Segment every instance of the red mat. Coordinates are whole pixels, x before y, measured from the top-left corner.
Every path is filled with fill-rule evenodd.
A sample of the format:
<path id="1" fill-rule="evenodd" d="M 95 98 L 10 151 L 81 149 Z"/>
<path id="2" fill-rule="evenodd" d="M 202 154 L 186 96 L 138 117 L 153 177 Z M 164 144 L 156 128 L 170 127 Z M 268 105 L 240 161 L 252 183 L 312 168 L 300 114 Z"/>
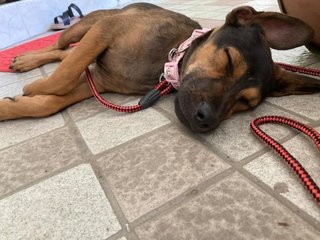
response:
<path id="1" fill-rule="evenodd" d="M 2 51 L 0 51 L 0 72 L 12 72 L 9 68 L 10 65 L 13 58 L 18 55 L 25 52 L 35 50 L 46 47 L 51 45 L 57 40 L 61 33 L 62 32 L 58 32 L 51 35 L 36 39 L 22 44 Z"/>

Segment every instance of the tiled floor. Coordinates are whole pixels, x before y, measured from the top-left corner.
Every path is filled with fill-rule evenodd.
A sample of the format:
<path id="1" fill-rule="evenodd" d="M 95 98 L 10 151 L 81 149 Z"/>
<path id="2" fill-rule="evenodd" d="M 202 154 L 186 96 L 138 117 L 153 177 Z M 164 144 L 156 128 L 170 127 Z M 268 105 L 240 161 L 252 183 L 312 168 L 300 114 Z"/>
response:
<path id="1" fill-rule="evenodd" d="M 257 116 L 275 114 L 288 116 L 310 124 L 320 129 L 320 94 L 277 98 L 269 98 L 254 111 L 238 114 L 225 122 L 212 134 L 192 134 L 179 123 L 173 111 L 173 96 L 167 96 L 152 108 L 135 114 L 122 114 L 103 109 L 94 99 L 84 101 L 48 118 L 0 122 L 0 240 L 35 239 L 57 239 L 146 240 L 158 239 L 165 240 L 183 239 L 188 240 L 217 239 L 294 239 L 313 240 L 320 239 L 320 211 L 297 179 L 280 159 L 253 136 L 249 129 L 249 121 Z M 196 19 L 205 27 L 213 27 L 222 23 L 225 15 L 234 7 L 245 4 L 254 6 L 257 10 L 278 10 L 277 1 L 219 0 L 188 1 L 172 0 L 152 1 Z M 293 152 L 319 184 L 320 156 L 315 147 L 304 137 L 291 130 L 282 127 L 275 129 L 269 126 L 264 128 Z M 26 73 L 0 73 L 0 97 L 11 96 L 21 93 L 21 89 L 24 84 L 52 72 L 58 64 L 51 64 Z M 299 65 L 320 68 L 320 57 L 307 51 L 304 46 L 290 51 L 273 51 L 274 60 Z M 137 98 L 108 94 L 106 98 L 121 104 L 135 102 Z"/>

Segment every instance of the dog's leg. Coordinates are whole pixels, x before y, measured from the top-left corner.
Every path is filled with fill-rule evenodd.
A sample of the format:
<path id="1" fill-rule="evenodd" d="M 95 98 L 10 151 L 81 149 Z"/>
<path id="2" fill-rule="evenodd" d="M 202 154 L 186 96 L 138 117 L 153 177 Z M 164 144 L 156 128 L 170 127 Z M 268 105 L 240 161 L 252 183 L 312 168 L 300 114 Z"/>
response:
<path id="1" fill-rule="evenodd" d="M 14 98 L 7 98 L 0 101 L 0 121 L 28 117 L 43 117 L 48 116 L 57 112 L 67 107 L 72 104 L 79 102 L 92 96 L 92 93 L 86 80 L 84 74 L 81 77 L 81 83 L 74 89 L 69 93 L 63 96 L 49 95 L 22 96 L 18 96 Z M 99 91 L 102 92 L 102 90 L 98 88 Z M 96 85 L 99 86 L 99 84 Z"/>
<path id="2" fill-rule="evenodd" d="M 109 26 L 116 26 L 121 19 L 116 16 L 105 18 L 94 25 L 81 40 L 78 45 L 61 63 L 56 69 L 50 77 L 38 80 L 24 87 L 24 95 L 30 96 L 37 95 L 65 95 L 77 86 L 79 81 L 80 76 L 84 71 L 96 58 L 100 54 L 104 51 L 111 45 L 118 30 L 114 27 Z"/>
<path id="3" fill-rule="evenodd" d="M 69 51 L 67 52 L 61 51 L 68 48 L 70 44 L 78 42 L 89 30 L 96 22 L 107 16 L 111 16 L 117 13 L 120 10 L 99 10 L 91 13 L 87 15 L 80 21 L 63 31 L 61 35 L 57 41 L 52 45 L 45 48 L 34 51 L 24 53 L 15 57 L 12 61 L 10 68 L 15 71 L 20 72 L 25 72 L 31 70 L 40 66 L 51 62 L 60 61 L 64 59 Z"/>

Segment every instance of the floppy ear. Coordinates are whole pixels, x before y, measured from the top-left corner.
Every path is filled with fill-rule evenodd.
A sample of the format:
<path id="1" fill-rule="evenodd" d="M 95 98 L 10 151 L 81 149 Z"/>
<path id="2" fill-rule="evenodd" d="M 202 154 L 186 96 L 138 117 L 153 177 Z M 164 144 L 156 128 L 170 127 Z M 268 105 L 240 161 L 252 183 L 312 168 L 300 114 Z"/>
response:
<path id="1" fill-rule="evenodd" d="M 318 79 L 299 74 L 289 71 L 283 69 L 275 63 L 273 69 L 275 81 L 275 84 L 269 95 L 275 97 L 290 95 L 294 95 L 307 94 L 313 93 L 320 92 L 320 79 Z"/>
<path id="2" fill-rule="evenodd" d="M 262 29 L 266 39 L 270 47 L 276 49 L 281 49 L 281 50 L 294 48 L 305 44 L 309 42 L 313 38 L 314 34 L 314 30 L 308 25 L 301 20 L 284 14 L 273 12 L 257 12 L 254 8 L 247 6 L 241 7 L 235 9 L 227 15 L 226 20 L 226 24 L 237 26 L 242 26 L 259 25 Z"/>

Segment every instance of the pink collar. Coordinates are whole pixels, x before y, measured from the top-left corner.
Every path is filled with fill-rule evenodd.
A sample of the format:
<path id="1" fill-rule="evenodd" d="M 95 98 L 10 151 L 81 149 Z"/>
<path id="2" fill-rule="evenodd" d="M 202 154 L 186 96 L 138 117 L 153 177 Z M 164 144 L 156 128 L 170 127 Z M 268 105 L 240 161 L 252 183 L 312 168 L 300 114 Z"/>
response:
<path id="1" fill-rule="evenodd" d="M 174 88 L 178 89 L 180 85 L 179 73 L 179 69 L 178 65 L 180 60 L 182 59 L 184 55 L 186 50 L 190 47 L 192 42 L 196 39 L 208 32 L 212 30 L 213 29 L 209 29 L 203 28 L 205 29 L 195 29 L 190 37 L 178 47 L 178 49 L 174 48 L 169 52 L 168 57 L 169 62 L 166 62 L 164 66 L 164 72 L 161 76 L 160 78 L 164 77 L 167 82 L 171 83 Z"/>

